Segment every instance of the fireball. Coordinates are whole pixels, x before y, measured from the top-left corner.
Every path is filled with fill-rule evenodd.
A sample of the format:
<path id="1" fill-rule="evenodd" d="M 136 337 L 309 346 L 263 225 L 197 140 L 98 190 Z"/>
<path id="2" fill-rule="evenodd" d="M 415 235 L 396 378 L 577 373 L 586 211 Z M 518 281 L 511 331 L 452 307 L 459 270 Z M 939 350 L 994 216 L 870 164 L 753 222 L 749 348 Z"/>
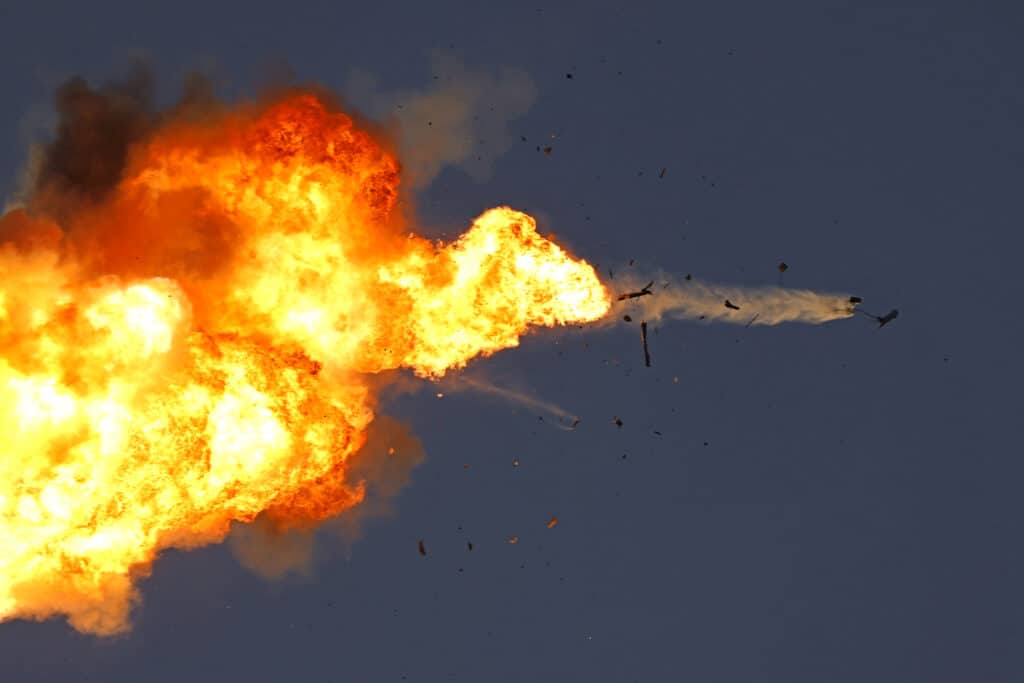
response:
<path id="1" fill-rule="evenodd" d="M 123 632 L 138 596 L 136 584 L 163 549 L 195 547 L 222 540 L 234 522 L 249 522 L 262 513 L 282 526 L 312 524 L 361 504 L 366 483 L 348 474 L 348 462 L 362 447 L 375 410 L 373 375 L 400 368 L 434 380 L 476 358 L 515 346 L 531 328 L 596 321 L 607 313 L 611 299 L 591 266 L 538 234 L 535 220 L 506 206 L 489 210 L 453 243 L 433 243 L 411 232 L 399 195 L 400 164 L 387 145 L 317 93 L 292 92 L 268 103 L 224 109 L 202 116 L 169 116 L 126 147 L 122 171 L 108 191 L 85 199 L 67 196 L 59 186 L 39 187 L 27 207 L 0 217 L 0 608 L 0 619 L 66 617 L 75 629 L 98 634 Z"/>

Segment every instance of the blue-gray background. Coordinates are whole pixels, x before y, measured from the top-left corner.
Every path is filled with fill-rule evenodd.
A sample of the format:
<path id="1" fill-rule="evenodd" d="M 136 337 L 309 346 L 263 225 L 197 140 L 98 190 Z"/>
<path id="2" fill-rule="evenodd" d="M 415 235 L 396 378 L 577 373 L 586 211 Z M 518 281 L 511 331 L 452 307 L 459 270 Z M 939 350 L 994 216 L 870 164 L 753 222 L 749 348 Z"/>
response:
<path id="1" fill-rule="evenodd" d="M 436 400 L 427 392 L 394 400 L 385 411 L 410 423 L 429 454 L 390 518 L 376 520 L 351 550 L 322 542 L 313 579 L 264 582 L 240 567 L 224 546 L 167 555 L 155 565 L 133 633 L 108 642 L 77 634 L 60 622 L 0 624 L 0 678 L 5 681 L 839 681 L 1020 681 L 1024 675 L 1024 618 L 1019 398 L 1022 112 L 1022 14 L 1011 4 L 948 2 L 884 7 L 855 2 L 524 5 L 520 3 L 200 3 L 181 1 L 151 9 L 146 3 L 2 4 L 0 187 L 12 192 L 36 118 L 47 111 L 51 88 L 73 72 L 103 82 L 139 52 L 149 55 L 168 90 L 190 68 L 208 66 L 240 93 L 285 61 L 300 79 L 341 87 L 353 66 L 368 69 L 390 88 L 421 87 L 431 77 L 430 49 L 446 48 L 472 68 L 524 68 L 537 84 L 537 102 L 511 128 L 517 139 L 483 183 L 450 168 L 417 197 L 423 222 L 457 231 L 486 207 L 505 202 L 541 217 L 542 227 L 604 269 L 664 269 L 735 284 L 776 284 L 778 260 L 789 262 L 786 285 L 858 293 L 871 311 L 900 307 L 901 318 L 880 332 L 866 319 L 764 328 L 665 323 L 651 337 L 653 368 L 643 368 L 636 326 L 542 334 L 476 367 L 582 415 L 577 431 L 554 430 L 528 409 L 463 393 Z"/>

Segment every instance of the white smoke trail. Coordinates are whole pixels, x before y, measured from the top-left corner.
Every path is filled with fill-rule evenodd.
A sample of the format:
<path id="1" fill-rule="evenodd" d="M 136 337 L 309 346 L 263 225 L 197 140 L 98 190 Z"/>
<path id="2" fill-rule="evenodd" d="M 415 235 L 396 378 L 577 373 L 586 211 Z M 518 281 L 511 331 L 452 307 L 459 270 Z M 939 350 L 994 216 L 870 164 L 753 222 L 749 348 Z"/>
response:
<path id="1" fill-rule="evenodd" d="M 626 300 L 618 305 L 631 304 L 640 310 L 636 313 L 648 320 L 656 320 L 665 317 L 680 319 L 693 319 L 749 325 L 774 325 L 785 322 L 801 322 L 815 324 L 851 317 L 855 314 L 856 296 L 777 287 L 748 288 L 715 285 L 693 280 L 669 282 L 664 276 L 654 280 L 650 295 Z M 645 284 L 632 279 L 627 284 L 630 288 L 624 291 L 639 291 Z"/>
<path id="2" fill-rule="evenodd" d="M 458 390 L 464 386 L 472 390 L 497 397 L 510 402 L 519 404 L 531 409 L 543 411 L 557 417 L 559 421 L 556 426 L 566 430 L 574 429 L 580 418 L 557 405 L 529 395 L 525 393 L 492 384 L 476 378 L 463 375 L 456 375 L 444 380 L 445 386 Z"/>

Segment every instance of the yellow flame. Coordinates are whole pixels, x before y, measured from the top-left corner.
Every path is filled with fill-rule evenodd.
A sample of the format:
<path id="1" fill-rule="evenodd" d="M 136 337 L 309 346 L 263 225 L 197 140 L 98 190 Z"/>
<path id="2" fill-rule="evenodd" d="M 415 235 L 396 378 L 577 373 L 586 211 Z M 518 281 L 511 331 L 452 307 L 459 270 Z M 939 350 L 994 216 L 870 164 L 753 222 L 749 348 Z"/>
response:
<path id="1" fill-rule="evenodd" d="M 239 109 L 210 121 L 171 123 L 132 149 L 125 177 L 109 198 L 95 206 L 80 206 L 54 230 L 47 215 L 8 214 L 0 219 L 0 490 L 0 618 L 46 618 L 63 613 L 76 629 L 107 635 L 125 629 L 136 594 L 134 584 L 163 548 L 196 546 L 223 539 L 233 521 L 249 521 L 263 512 L 282 525 L 315 522 L 361 502 L 364 484 L 346 477 L 346 461 L 361 449 L 374 409 L 369 374 L 402 367 L 434 379 L 478 356 L 514 346 L 529 328 L 592 321 L 606 314 L 611 299 L 591 266 L 539 235 L 533 218 L 503 206 L 484 213 L 460 239 L 438 245 L 406 232 L 397 203 L 398 163 L 375 139 L 312 95 L 298 94 L 261 108 Z"/>

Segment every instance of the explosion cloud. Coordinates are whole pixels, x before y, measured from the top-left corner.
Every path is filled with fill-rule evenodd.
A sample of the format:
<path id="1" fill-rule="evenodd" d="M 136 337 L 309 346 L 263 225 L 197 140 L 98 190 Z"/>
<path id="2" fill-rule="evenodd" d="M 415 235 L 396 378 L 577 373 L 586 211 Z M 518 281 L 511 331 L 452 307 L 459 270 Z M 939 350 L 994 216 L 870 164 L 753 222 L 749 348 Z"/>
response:
<path id="1" fill-rule="evenodd" d="M 58 93 L 60 125 L 23 207 L 0 218 L 0 524 L 0 619 L 65 617 L 78 630 L 105 635 L 124 630 L 137 595 L 135 584 L 163 548 L 192 548 L 223 539 L 233 523 L 260 519 L 277 529 L 304 528 L 363 502 L 368 468 L 353 467 L 375 415 L 373 374 L 404 367 L 423 378 L 438 378 L 476 358 L 516 345 L 528 328 L 594 321 L 608 312 L 611 298 L 591 267 L 538 234 L 532 217 L 505 207 L 488 210 L 455 242 L 434 244 L 410 232 L 399 201 L 399 164 L 387 145 L 315 90 L 292 90 L 263 102 L 232 107 L 215 105 L 194 86 L 185 101 L 167 112 L 154 111 L 144 78 L 98 91 L 74 80 Z M 257 550 L 241 554 L 259 565 Z"/>
<path id="2" fill-rule="evenodd" d="M 260 102 L 229 106 L 217 102 L 202 79 L 191 80 L 180 103 L 162 112 L 153 106 L 149 80 L 143 73 L 99 91 L 73 79 L 56 96 L 60 119 L 55 140 L 36 157 L 20 206 L 0 217 L 0 526 L 0 619 L 64 617 L 79 631 L 107 635 L 126 630 L 138 582 L 163 549 L 196 547 L 223 540 L 235 522 L 260 521 L 232 541 L 240 561 L 267 577 L 304 569 L 311 555 L 309 528 L 341 513 L 339 530 L 357 536 L 360 514 L 384 509 L 422 455 L 419 444 L 399 427 L 376 417 L 376 394 L 396 369 L 436 381 L 476 358 L 515 346 L 531 328 L 611 320 L 612 296 L 589 264 L 538 234 L 534 218 L 505 206 L 485 211 L 456 241 L 435 244 L 415 234 L 400 194 L 400 165 L 387 140 L 343 111 L 328 93 L 294 88 Z M 853 313 L 840 297 L 777 289 L 725 290 L 691 283 L 635 300 L 648 316 L 700 317 L 767 324 L 791 320 L 822 322 Z M 466 386 L 571 418 L 564 410 L 517 392 L 465 378 Z M 514 78 L 499 89 L 522 109 L 532 97 L 531 86 Z M 447 109 L 455 95 L 424 96 L 422 107 Z M 415 159 L 420 183 L 437 171 L 426 159 Z M 726 297 L 743 310 L 722 307 Z"/>

